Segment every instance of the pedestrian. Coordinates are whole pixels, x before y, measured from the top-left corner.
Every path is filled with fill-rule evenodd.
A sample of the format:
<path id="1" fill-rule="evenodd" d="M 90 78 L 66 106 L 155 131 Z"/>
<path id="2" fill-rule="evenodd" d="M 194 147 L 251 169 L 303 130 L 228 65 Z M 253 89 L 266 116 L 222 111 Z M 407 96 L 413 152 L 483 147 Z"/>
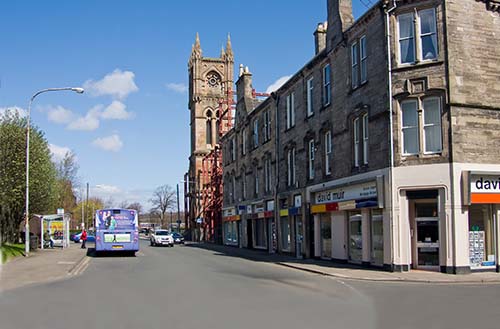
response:
<path id="1" fill-rule="evenodd" d="M 44 240 L 46 244 L 50 244 L 49 245 L 52 250 L 54 247 L 54 242 L 50 234 L 50 232 L 51 231 L 47 230 L 44 235 Z"/>
<path id="2" fill-rule="evenodd" d="M 83 229 L 81 236 L 82 243 L 81 248 L 84 249 L 86 248 L 87 233 L 85 229 Z"/>

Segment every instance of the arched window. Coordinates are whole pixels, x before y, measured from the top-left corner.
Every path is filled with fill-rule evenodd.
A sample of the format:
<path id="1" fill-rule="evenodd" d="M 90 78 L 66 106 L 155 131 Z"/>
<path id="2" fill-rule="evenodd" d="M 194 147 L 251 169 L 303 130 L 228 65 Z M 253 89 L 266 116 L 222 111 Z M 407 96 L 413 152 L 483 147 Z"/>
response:
<path id="1" fill-rule="evenodd" d="M 212 130 L 212 111 L 208 110 L 206 113 L 206 144 L 208 145 L 212 145 L 213 141 Z"/>

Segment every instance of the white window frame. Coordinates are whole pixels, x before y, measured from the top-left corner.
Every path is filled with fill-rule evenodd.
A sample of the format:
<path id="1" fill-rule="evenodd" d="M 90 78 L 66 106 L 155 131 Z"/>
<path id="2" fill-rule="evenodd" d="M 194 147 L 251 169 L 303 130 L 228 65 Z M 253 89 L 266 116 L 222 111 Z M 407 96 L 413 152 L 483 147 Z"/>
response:
<path id="1" fill-rule="evenodd" d="M 427 8 L 414 12 L 398 15 L 397 20 L 398 46 L 398 62 L 402 65 L 409 65 L 421 62 L 436 61 L 439 56 L 438 34 L 437 27 L 437 21 L 436 8 Z M 436 52 L 435 57 L 426 59 L 423 53 L 423 39 L 429 36 L 435 40 Z M 402 62 L 401 42 L 410 40 L 413 47 L 413 62 Z M 429 13 L 432 12 L 433 20 L 433 31 L 426 33 L 422 33 L 422 28 L 421 19 L 422 13 Z M 411 17 L 412 27 L 412 35 L 401 39 L 401 27 L 400 22 L 401 18 L 406 18 Z"/>
<path id="2" fill-rule="evenodd" d="M 231 139 L 231 157 L 232 161 L 235 161 L 236 159 L 236 136 Z"/>
<path id="3" fill-rule="evenodd" d="M 397 19 L 397 23 L 398 29 L 397 27 L 398 39 L 398 51 L 399 63 L 404 65 L 407 64 L 413 64 L 417 61 L 416 54 L 415 32 L 414 24 L 412 24 L 412 32 L 411 36 L 402 38 L 401 35 L 401 24 L 400 22 L 402 18 L 411 17 L 411 20 L 413 23 L 414 19 L 414 14 L 412 13 L 407 13 L 405 14 L 398 15 Z M 413 46 L 413 61 L 409 62 L 403 62 L 402 59 L 401 45 L 402 41 L 406 41 L 408 40 L 412 40 L 410 41 Z"/>
<path id="4" fill-rule="evenodd" d="M 323 68 L 323 106 L 327 106 L 330 105 L 331 101 L 331 68 L 330 64 L 326 64 Z"/>
<path id="5" fill-rule="evenodd" d="M 286 102 L 286 129 L 290 129 L 295 126 L 295 92 L 291 92 L 287 97 Z"/>
<path id="6" fill-rule="evenodd" d="M 315 143 L 314 139 L 310 139 L 308 144 L 309 156 L 308 155 L 309 161 L 309 175 L 308 175 L 310 180 L 314 179 L 315 174 L 314 170 L 315 150 Z"/>
<path id="7" fill-rule="evenodd" d="M 236 179 L 235 175 L 232 175 L 232 202 L 234 203 L 236 199 Z"/>
<path id="8" fill-rule="evenodd" d="M 247 193 L 246 178 L 246 174 L 244 169 L 241 176 L 242 178 L 242 193 L 243 199 L 246 199 L 247 197 Z"/>
<path id="9" fill-rule="evenodd" d="M 368 160 L 369 142 L 368 119 L 368 115 L 366 112 L 362 117 L 362 124 L 363 144 L 363 162 L 366 166 L 368 164 Z"/>
<path id="10" fill-rule="evenodd" d="M 258 196 L 259 188 L 259 177 L 258 168 L 259 167 L 255 166 L 254 177 L 255 177 L 254 184 L 254 188 L 255 196 Z"/>
<path id="11" fill-rule="evenodd" d="M 242 155 L 246 155 L 246 151 L 247 137 L 247 132 L 245 128 L 242 133 Z"/>
<path id="12" fill-rule="evenodd" d="M 264 114 L 265 126 L 265 141 L 269 141 L 271 138 L 271 121 L 270 110 L 266 110 Z"/>
<path id="13" fill-rule="evenodd" d="M 267 158 L 265 161 L 265 192 L 270 192 L 271 188 L 271 162 L 270 158 Z"/>
<path id="14" fill-rule="evenodd" d="M 425 9 L 418 11 L 418 21 L 419 43 L 419 48 L 420 60 L 423 61 L 432 61 L 437 59 L 438 58 L 439 50 L 437 36 L 437 29 L 436 12 L 435 8 L 428 8 L 430 9 Z M 422 40 L 426 37 L 429 37 L 427 36 L 435 37 L 436 53 L 434 58 L 425 59 L 425 55 L 423 53 L 424 49 L 423 48 L 423 44 Z M 432 19 L 434 31 L 432 31 L 429 33 L 422 33 L 421 17 L 423 12 L 432 12 L 433 20 Z"/>
<path id="15" fill-rule="evenodd" d="M 417 155 L 420 151 L 420 140 L 419 117 L 418 111 L 419 107 L 419 103 L 418 99 L 409 99 L 401 102 L 400 108 L 401 107 L 400 111 L 401 115 L 401 154 L 404 156 Z M 417 149 L 415 153 L 405 153 L 405 130 L 409 130 L 411 129 L 416 129 L 417 133 L 416 138 Z M 403 106 L 408 103 L 415 103 L 415 110 L 414 114 L 416 119 L 416 126 L 404 126 L 404 115 Z"/>
<path id="16" fill-rule="evenodd" d="M 332 150 L 332 146 L 331 131 L 327 131 L 324 136 L 325 142 L 325 173 L 326 175 L 330 175 L 331 174 L 330 157 Z"/>
<path id="17" fill-rule="evenodd" d="M 443 145 L 442 142 L 442 132 L 441 109 L 441 97 L 427 97 L 422 100 L 422 110 L 423 108 L 422 115 L 422 138 L 423 140 L 422 145 L 424 149 L 424 154 L 438 154 L 442 152 Z M 439 126 L 439 135 L 438 133 L 439 139 L 440 149 L 433 151 L 428 151 L 426 145 L 426 140 L 427 136 L 426 132 L 426 128 L 434 127 Z M 425 103 L 430 100 L 437 100 L 439 116 L 439 123 L 425 123 L 425 117 L 427 109 Z"/>
<path id="18" fill-rule="evenodd" d="M 358 87 L 359 85 L 359 46 L 357 42 L 356 42 L 351 45 L 351 86 L 353 89 Z"/>
<path id="19" fill-rule="evenodd" d="M 360 133 L 359 135 L 360 125 L 360 121 L 359 117 L 358 117 L 354 119 L 353 124 L 354 130 L 353 128 L 354 138 L 354 165 L 355 167 L 359 167 L 360 163 L 359 162 L 359 147 L 360 139 L 359 141 Z"/>
<path id="20" fill-rule="evenodd" d="M 366 83 L 367 79 L 367 57 L 366 40 L 366 36 L 363 35 L 360 39 L 359 43 L 360 45 L 360 84 Z"/>
<path id="21" fill-rule="evenodd" d="M 258 119 L 255 119 L 253 123 L 253 136 L 254 148 L 257 148 L 259 145 L 258 128 Z"/>
<path id="22" fill-rule="evenodd" d="M 306 89 L 307 87 L 307 116 L 309 117 L 313 115 L 314 114 L 313 101 L 313 91 L 314 87 L 313 83 L 314 78 L 312 77 L 307 80 L 307 84 Z"/>
<path id="23" fill-rule="evenodd" d="M 295 148 L 291 148 L 293 149 L 288 150 L 287 160 L 288 170 L 288 186 L 294 186 L 296 181 L 296 174 L 295 169 L 296 171 L 295 164 Z"/>

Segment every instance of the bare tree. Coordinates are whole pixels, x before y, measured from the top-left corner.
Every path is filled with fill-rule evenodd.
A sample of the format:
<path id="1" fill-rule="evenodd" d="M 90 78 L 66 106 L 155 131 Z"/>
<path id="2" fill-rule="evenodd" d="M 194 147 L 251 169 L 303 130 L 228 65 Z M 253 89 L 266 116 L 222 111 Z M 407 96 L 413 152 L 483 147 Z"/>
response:
<path id="1" fill-rule="evenodd" d="M 154 190 L 153 197 L 149 200 L 153 206 L 152 210 L 159 212 L 161 224 L 163 224 L 165 213 L 169 210 L 173 209 L 177 201 L 176 197 L 176 193 L 172 187 L 168 185 L 163 185 Z"/>
<path id="2" fill-rule="evenodd" d="M 120 202 L 118 206 L 118 208 L 124 209 L 128 209 L 129 208 L 128 205 L 128 201 L 125 200 L 125 201 Z"/>
<path id="3" fill-rule="evenodd" d="M 138 202 L 134 202 L 129 204 L 128 203 L 127 209 L 135 209 L 138 213 L 142 213 L 143 209 L 142 205 Z"/>

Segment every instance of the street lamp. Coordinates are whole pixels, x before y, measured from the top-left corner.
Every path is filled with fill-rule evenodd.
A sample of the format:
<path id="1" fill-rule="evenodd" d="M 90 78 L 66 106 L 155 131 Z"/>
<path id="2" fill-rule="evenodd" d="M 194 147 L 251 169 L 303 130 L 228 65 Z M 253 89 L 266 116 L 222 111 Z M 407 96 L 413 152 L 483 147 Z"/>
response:
<path id="1" fill-rule="evenodd" d="M 35 93 L 31 98 L 29 102 L 28 108 L 27 119 L 27 133 L 26 156 L 26 191 L 25 214 L 25 252 L 27 257 L 30 249 L 29 244 L 30 240 L 29 231 L 29 155 L 30 133 L 30 118 L 31 106 L 33 101 L 38 95 L 46 92 L 59 91 L 72 91 L 81 94 L 84 92 L 84 89 L 79 87 L 65 87 L 61 88 L 50 88 L 41 90 Z"/>

